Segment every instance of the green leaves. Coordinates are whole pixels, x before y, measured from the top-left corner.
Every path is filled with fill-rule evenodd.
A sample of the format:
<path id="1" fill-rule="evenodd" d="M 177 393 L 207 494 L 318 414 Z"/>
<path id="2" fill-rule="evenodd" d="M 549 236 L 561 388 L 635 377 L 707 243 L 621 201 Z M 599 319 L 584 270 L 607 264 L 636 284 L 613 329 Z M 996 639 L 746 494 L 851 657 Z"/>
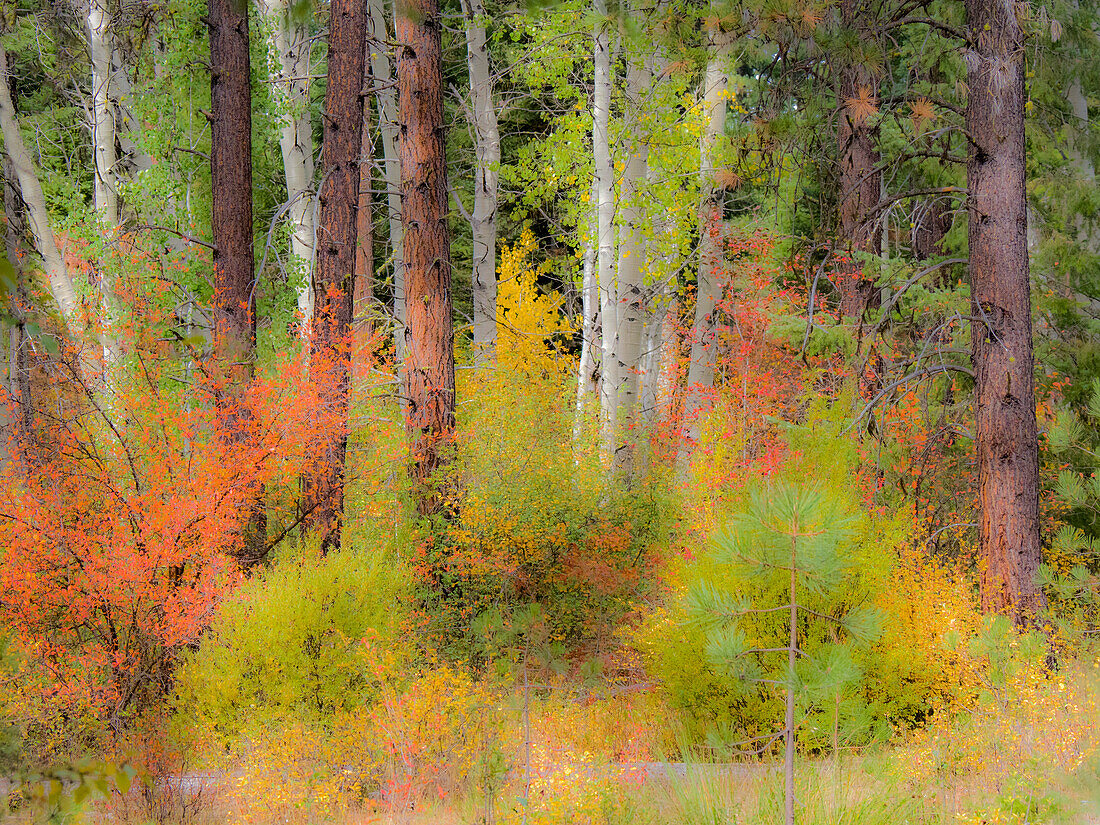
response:
<path id="1" fill-rule="evenodd" d="M 122 794 L 127 794 L 136 778 L 147 779 L 138 768 L 128 763 L 118 764 L 109 761 L 86 758 L 72 763 L 56 765 L 46 770 L 14 776 L 13 792 L 41 810 L 49 822 L 62 821 L 80 810 L 85 803 L 94 798 L 107 798 L 116 790 Z"/>

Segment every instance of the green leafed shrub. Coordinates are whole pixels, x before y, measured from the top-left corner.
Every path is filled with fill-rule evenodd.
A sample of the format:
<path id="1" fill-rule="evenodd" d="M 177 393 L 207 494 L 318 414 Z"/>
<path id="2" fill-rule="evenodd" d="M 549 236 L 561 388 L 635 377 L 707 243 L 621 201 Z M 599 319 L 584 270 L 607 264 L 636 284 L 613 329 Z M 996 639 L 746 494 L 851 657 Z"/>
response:
<path id="1" fill-rule="evenodd" d="M 178 697 L 180 706 L 205 727 L 227 736 L 275 721 L 321 722 L 370 698 L 372 681 L 368 657 L 363 655 L 365 638 L 382 647 L 398 647 L 405 574 L 396 559 L 381 552 L 347 549 L 318 559 L 311 554 L 281 559 L 269 571 L 246 584 L 231 600 L 222 605 L 201 645 L 180 670 Z"/>

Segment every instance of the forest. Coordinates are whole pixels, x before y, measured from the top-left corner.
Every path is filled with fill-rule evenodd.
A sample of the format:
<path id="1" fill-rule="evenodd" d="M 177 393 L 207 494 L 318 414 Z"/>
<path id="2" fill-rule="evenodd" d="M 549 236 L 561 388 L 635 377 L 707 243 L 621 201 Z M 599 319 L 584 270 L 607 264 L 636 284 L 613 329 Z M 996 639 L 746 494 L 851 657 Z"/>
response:
<path id="1" fill-rule="evenodd" d="M 1097 825 L 1100 821 L 1100 10 L 1095 0 L 1 0 L 0 113 L 4 239 L 0 284 L 0 821 L 176 825 Z"/>

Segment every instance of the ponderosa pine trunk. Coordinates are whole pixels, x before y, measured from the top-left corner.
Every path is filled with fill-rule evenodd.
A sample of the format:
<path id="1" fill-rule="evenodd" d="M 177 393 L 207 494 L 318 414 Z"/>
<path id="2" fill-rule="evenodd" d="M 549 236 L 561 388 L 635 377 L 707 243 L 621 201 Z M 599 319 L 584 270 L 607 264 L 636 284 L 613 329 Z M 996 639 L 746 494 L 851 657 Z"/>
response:
<path id="1" fill-rule="evenodd" d="M 966 52 L 968 97 L 965 123 L 970 142 L 967 168 L 970 269 L 972 296 L 972 353 L 975 376 L 975 409 L 980 519 L 981 597 L 983 610 L 1009 614 L 1019 626 L 1032 622 L 1045 599 L 1035 580 L 1040 558 L 1038 443 L 1034 388 L 1026 203 L 1024 37 L 1013 5 L 985 0 L 965 0 L 970 42 Z"/>
<path id="2" fill-rule="evenodd" d="M 465 26 L 470 84 L 470 111 L 475 140 L 474 203 L 471 219 L 473 247 L 472 289 L 473 293 L 473 333 L 475 359 L 482 364 L 495 362 L 497 285 L 496 256 L 499 165 L 500 161 L 501 142 L 489 60 L 485 24 L 486 14 L 483 0 L 461 0 Z"/>
<path id="3" fill-rule="evenodd" d="M 324 103 L 323 152 L 324 166 L 323 183 L 319 192 L 320 212 L 317 235 L 314 307 L 311 341 L 311 379 L 324 402 L 326 436 L 315 471 L 302 482 L 303 529 L 316 529 L 320 534 L 322 553 L 339 547 L 343 505 L 350 381 L 351 331 L 358 214 L 360 199 L 359 160 L 362 152 L 363 102 L 367 8 L 365 0 L 332 0 L 330 7 L 327 86 Z"/>
<path id="4" fill-rule="evenodd" d="M 455 426 L 455 382 L 450 253 L 447 220 L 448 205 L 443 113 L 442 42 L 442 18 L 438 0 L 411 0 L 398 5 L 396 35 L 402 210 L 406 298 L 405 359 L 403 366 L 403 383 L 406 406 L 406 426 L 411 458 L 410 472 L 417 489 L 417 508 L 423 516 L 442 510 L 442 495 L 429 484 L 442 461 L 442 448 Z"/>
<path id="5" fill-rule="evenodd" d="M 838 115 L 837 138 L 840 179 L 839 207 L 841 251 L 845 259 L 839 268 L 840 305 L 841 317 L 858 319 L 874 300 L 875 290 L 874 278 L 866 278 L 857 253 L 877 254 L 879 250 L 879 232 L 873 216 L 880 197 L 881 175 L 878 166 L 880 159 L 872 134 L 871 107 L 876 105 L 877 82 L 871 68 L 850 63 L 840 68 L 838 88 Z M 842 0 L 840 7 L 842 22 L 845 27 L 856 31 L 861 40 L 868 37 L 866 13 L 860 6 L 862 0 Z"/>
<path id="6" fill-rule="evenodd" d="M 230 445 L 250 438 L 251 417 L 242 397 L 253 376 L 256 333 L 256 292 L 254 288 L 254 262 L 252 212 L 251 106 L 248 7 L 237 0 L 209 0 L 208 17 L 211 71 L 211 139 L 212 235 L 214 251 L 213 343 L 218 372 L 215 396 L 221 437 Z M 266 524 L 261 491 L 257 491 L 254 510 L 234 551 L 246 567 L 258 563 L 266 552 Z"/>

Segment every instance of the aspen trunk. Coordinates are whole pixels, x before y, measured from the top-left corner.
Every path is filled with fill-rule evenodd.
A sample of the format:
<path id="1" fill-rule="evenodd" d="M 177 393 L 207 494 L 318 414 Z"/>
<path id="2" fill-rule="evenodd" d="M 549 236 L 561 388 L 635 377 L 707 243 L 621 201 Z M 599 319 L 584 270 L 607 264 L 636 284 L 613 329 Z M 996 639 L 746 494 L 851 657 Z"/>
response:
<path id="1" fill-rule="evenodd" d="M 360 200 L 359 160 L 362 152 L 364 125 L 363 97 L 367 8 L 365 0 L 333 0 L 330 7 L 328 77 L 324 106 L 324 180 L 319 194 L 320 206 L 314 303 L 315 311 L 311 341 L 311 380 L 315 383 L 333 420 L 327 423 L 327 436 L 317 469 L 303 484 L 303 527 L 320 530 L 322 553 L 339 547 L 342 520 L 350 383 L 350 357 L 357 222 Z"/>
<path id="2" fill-rule="evenodd" d="M 880 233 L 874 220 L 874 212 L 880 198 L 881 172 L 877 170 L 880 158 L 873 139 L 870 113 L 849 105 L 849 101 L 877 97 L 877 82 L 871 71 L 864 66 L 846 65 L 841 69 L 838 87 L 838 116 L 837 139 L 840 174 L 839 210 L 842 251 L 845 259 L 840 267 L 841 316 L 847 318 L 859 318 L 872 302 L 875 294 L 874 278 L 864 278 L 863 267 L 856 256 L 856 252 L 875 253 L 879 251 Z M 841 15 L 844 26 L 858 30 L 861 38 L 866 37 L 866 23 L 857 6 L 859 0 L 841 0 Z"/>
<path id="3" fill-rule="evenodd" d="M 702 196 L 699 221 L 700 243 L 696 298 L 689 363 L 683 413 L 683 434 L 678 461 L 683 469 L 701 432 L 701 417 L 714 383 L 715 346 L 714 341 L 715 311 L 722 287 L 721 280 L 722 253 L 719 236 L 721 213 L 714 181 L 714 156 L 719 140 L 724 133 L 727 108 L 729 37 L 722 32 L 712 31 L 709 38 L 709 55 L 702 89 L 706 122 L 700 146 L 700 189 Z"/>
<path id="4" fill-rule="evenodd" d="M 399 147 L 397 92 L 393 85 L 393 70 L 387 49 L 390 40 L 385 11 L 384 0 L 369 0 L 371 36 L 371 70 L 376 89 L 375 95 L 379 120 L 390 245 L 393 273 L 393 310 L 396 327 L 394 336 L 396 361 L 399 366 L 403 362 L 406 309 L 401 187 L 402 182 Z"/>
<path id="5" fill-rule="evenodd" d="M 407 300 L 403 374 L 406 403 L 406 428 L 410 446 L 411 474 L 418 487 L 418 511 L 425 516 L 442 510 L 442 496 L 428 484 L 443 460 L 441 448 L 455 427 L 455 384 L 450 253 L 447 220 L 448 204 L 443 114 L 442 19 L 438 0 L 411 0 L 397 8 L 397 69 L 399 108 L 402 214 Z"/>
<path id="6" fill-rule="evenodd" d="M 631 60 L 627 68 L 626 93 L 627 116 L 632 120 L 626 150 L 627 154 L 620 189 L 622 219 L 620 228 L 617 299 L 618 340 L 615 347 L 617 360 L 616 436 L 614 446 L 617 464 L 629 473 L 632 464 L 633 440 L 636 434 L 625 437 L 619 427 L 633 428 L 637 421 L 643 336 L 646 313 L 644 273 L 647 256 L 647 243 L 643 225 L 645 220 L 644 185 L 647 178 L 649 145 L 646 138 L 640 134 L 642 96 L 650 81 L 647 66 Z"/>
<path id="7" fill-rule="evenodd" d="M 470 83 L 470 105 L 472 112 L 476 154 L 474 207 L 471 217 L 473 241 L 473 326 L 475 357 L 479 363 L 495 362 L 497 277 L 496 272 L 497 209 L 499 168 L 501 144 L 488 55 L 485 22 L 486 15 L 483 0 L 461 0 L 465 25 Z"/>
<path id="8" fill-rule="evenodd" d="M 299 313 L 304 325 L 313 317 L 313 290 L 312 276 L 315 254 L 316 221 L 313 189 L 314 179 L 314 148 L 309 97 L 309 78 L 311 70 L 309 28 L 292 20 L 288 0 L 261 0 L 261 6 L 269 31 L 270 48 L 274 59 L 274 86 L 277 109 L 280 113 L 279 141 L 288 198 L 287 216 L 291 229 L 290 243 L 292 258 L 302 279 L 297 292 Z"/>
<path id="9" fill-rule="evenodd" d="M 582 434 L 586 409 L 590 400 L 596 400 L 599 388 L 597 351 L 601 348 L 598 330 L 600 300 L 595 268 L 596 254 L 594 223 L 590 220 L 583 241 L 581 289 L 581 347 L 578 364 L 576 405 L 574 419 L 573 438 L 574 444 L 578 444 Z M 595 204 L 596 185 L 593 181 L 591 203 Z"/>
<path id="10" fill-rule="evenodd" d="M 602 347 L 600 396 L 601 400 L 601 444 L 608 462 L 613 458 L 617 437 L 618 359 L 616 349 L 618 334 L 617 301 L 618 295 L 615 281 L 614 238 L 614 169 L 612 163 L 609 132 L 612 80 L 606 0 L 595 0 L 594 7 L 598 19 L 593 31 L 594 53 L 593 140 L 595 188 L 597 199 L 596 264 L 602 331 Z"/>
<path id="11" fill-rule="evenodd" d="M 111 17 L 107 8 L 107 0 L 90 0 L 87 20 L 92 82 L 94 182 L 94 199 L 95 207 L 105 228 L 113 232 L 119 223 L 115 121 L 115 116 L 111 102 L 111 92 L 113 40 L 110 31 Z"/>
<path id="12" fill-rule="evenodd" d="M 1040 560 L 1038 437 L 1035 406 L 1025 183 L 1024 72 L 1024 37 L 1013 6 L 981 0 L 966 0 L 966 15 L 973 47 L 966 52 L 968 97 L 965 126 L 971 139 L 967 169 L 970 266 L 972 297 L 972 351 L 975 374 L 975 413 L 980 515 L 981 595 L 983 610 L 1006 613 L 1022 626 L 1032 622 L 1046 601 L 1035 579 Z"/>
<path id="13" fill-rule="evenodd" d="M 248 439 L 251 417 L 240 398 L 253 377 L 256 334 L 256 304 L 252 223 L 251 99 L 247 7 L 235 0 L 209 0 L 208 16 L 211 70 L 211 145 L 212 233 L 214 249 L 213 347 L 220 373 L 216 400 L 221 437 L 230 445 Z M 256 491 L 254 510 L 234 552 L 246 566 L 258 563 L 266 552 L 266 523 L 261 491 Z"/>
<path id="14" fill-rule="evenodd" d="M 8 62 L 5 50 L 0 46 L 0 128 L 3 134 L 5 151 L 11 162 L 27 212 L 27 219 L 36 248 L 41 258 L 51 294 L 74 340 L 78 341 L 81 332 L 80 305 L 63 257 L 58 248 L 49 220 L 41 184 L 21 136 L 8 82 Z"/>

